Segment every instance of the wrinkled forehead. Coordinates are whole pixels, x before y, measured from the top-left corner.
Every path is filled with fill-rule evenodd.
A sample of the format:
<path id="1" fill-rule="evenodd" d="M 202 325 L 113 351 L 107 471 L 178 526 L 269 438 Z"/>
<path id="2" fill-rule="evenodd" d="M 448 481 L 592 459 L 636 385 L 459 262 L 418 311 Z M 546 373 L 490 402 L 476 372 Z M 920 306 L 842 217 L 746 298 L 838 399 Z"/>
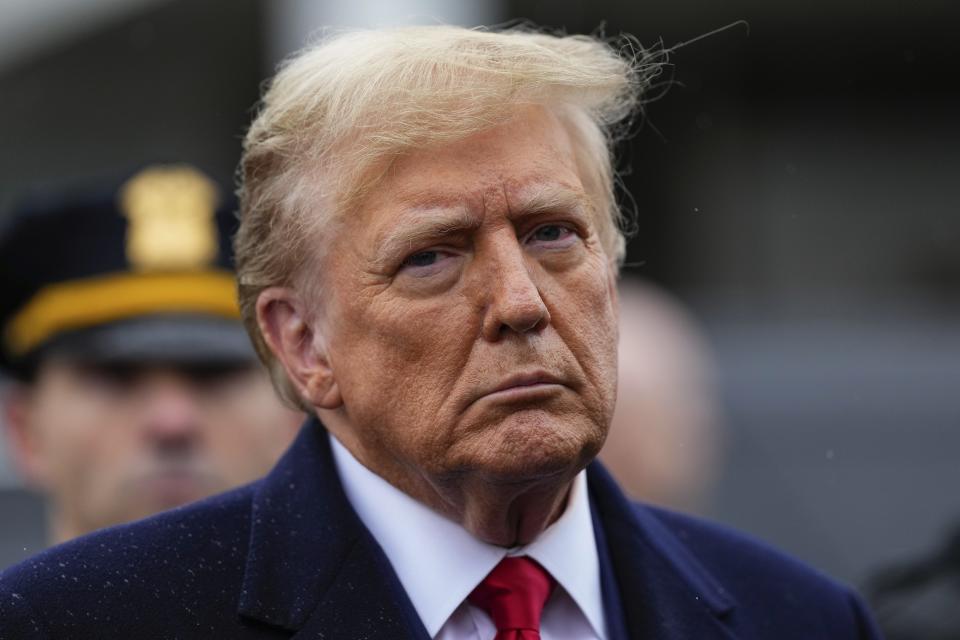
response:
<path id="1" fill-rule="evenodd" d="M 407 151 L 392 159 L 358 209 L 361 213 L 372 211 L 421 211 L 420 217 L 429 216 L 431 211 L 474 211 L 498 207 L 514 210 L 521 208 L 576 207 L 594 209 L 579 173 L 578 152 L 563 122 L 551 111 L 542 107 L 527 107 L 516 112 L 512 118 L 496 126 L 455 141 Z"/>
<path id="2" fill-rule="evenodd" d="M 324 183 L 324 189 L 338 215 L 347 216 L 367 205 L 379 195 L 391 198 L 409 195 L 411 200 L 450 199 L 451 191 L 462 196 L 465 172 L 475 181 L 494 178 L 517 187 L 524 187 L 540 174 L 548 176 L 555 173 L 558 162 L 574 174 L 583 160 L 583 150 L 576 147 L 564 109 L 536 104 L 516 105 L 491 121 L 488 126 L 451 139 L 403 141 L 391 146 L 380 138 L 388 137 L 381 131 L 356 130 L 338 142 L 329 162 L 312 175 L 305 176 L 308 182 L 315 178 Z"/>

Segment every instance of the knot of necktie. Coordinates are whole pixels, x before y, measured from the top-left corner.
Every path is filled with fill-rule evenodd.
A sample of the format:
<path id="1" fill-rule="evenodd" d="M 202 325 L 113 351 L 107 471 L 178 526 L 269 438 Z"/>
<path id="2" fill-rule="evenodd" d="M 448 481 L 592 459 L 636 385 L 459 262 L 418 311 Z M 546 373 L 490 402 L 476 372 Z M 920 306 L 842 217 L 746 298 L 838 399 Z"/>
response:
<path id="1" fill-rule="evenodd" d="M 540 640 L 540 620 L 543 608 L 555 585 L 555 580 L 536 562 L 526 556 L 504 558 L 470 594 L 469 601 L 489 614 L 497 629 L 495 640 Z"/>

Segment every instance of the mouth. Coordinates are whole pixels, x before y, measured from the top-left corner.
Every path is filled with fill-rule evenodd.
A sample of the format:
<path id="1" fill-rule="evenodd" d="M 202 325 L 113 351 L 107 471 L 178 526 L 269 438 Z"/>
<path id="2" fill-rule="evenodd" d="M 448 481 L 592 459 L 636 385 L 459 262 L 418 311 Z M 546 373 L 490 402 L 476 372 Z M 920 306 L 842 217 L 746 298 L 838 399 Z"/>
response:
<path id="1" fill-rule="evenodd" d="M 534 371 L 512 375 L 504 379 L 494 386 L 480 394 L 477 399 L 486 399 L 498 401 L 526 401 L 549 397 L 563 390 L 567 387 L 560 378 L 543 371 Z"/>

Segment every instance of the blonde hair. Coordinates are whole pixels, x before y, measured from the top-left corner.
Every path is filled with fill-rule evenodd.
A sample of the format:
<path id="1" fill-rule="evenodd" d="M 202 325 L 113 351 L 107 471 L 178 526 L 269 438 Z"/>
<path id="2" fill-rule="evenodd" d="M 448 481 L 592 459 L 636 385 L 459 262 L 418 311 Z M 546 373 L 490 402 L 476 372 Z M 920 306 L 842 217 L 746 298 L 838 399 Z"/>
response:
<path id="1" fill-rule="evenodd" d="M 460 139 L 506 121 L 520 105 L 536 104 L 552 108 L 565 123 L 573 141 L 584 186 L 600 214 L 599 237 L 613 265 L 619 265 L 625 253 L 626 220 L 615 202 L 612 146 L 638 108 L 642 92 L 661 68 L 657 57 L 626 39 L 620 49 L 592 36 L 557 36 L 525 29 L 493 31 L 445 26 L 424 26 L 348 32 L 330 35 L 286 61 L 271 82 L 245 139 L 239 172 L 240 226 L 235 242 L 241 314 L 258 353 L 268 368 L 281 398 L 308 410 L 263 340 L 255 313 L 259 293 L 269 286 L 295 286 L 306 265 L 316 264 L 324 235 L 331 236 L 331 226 L 377 184 L 386 162 L 407 150 Z"/>

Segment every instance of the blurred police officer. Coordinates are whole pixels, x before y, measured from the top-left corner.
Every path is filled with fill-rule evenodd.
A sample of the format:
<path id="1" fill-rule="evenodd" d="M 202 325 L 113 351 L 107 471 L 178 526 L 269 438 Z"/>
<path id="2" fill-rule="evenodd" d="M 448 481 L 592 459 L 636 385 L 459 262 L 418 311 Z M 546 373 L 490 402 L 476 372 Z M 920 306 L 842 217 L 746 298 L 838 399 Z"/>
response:
<path id="1" fill-rule="evenodd" d="M 13 382 L 4 398 L 9 454 L 28 482 L 49 497 L 50 540 L 57 543 L 102 527 L 143 517 L 242 484 L 266 472 L 291 440 L 303 416 L 280 406 L 238 320 L 230 241 L 235 225 L 232 203 L 207 176 L 188 166 L 153 166 L 102 192 L 42 197 L 16 212 L 0 232 L 0 321 L 3 329 L 0 365 Z"/>

